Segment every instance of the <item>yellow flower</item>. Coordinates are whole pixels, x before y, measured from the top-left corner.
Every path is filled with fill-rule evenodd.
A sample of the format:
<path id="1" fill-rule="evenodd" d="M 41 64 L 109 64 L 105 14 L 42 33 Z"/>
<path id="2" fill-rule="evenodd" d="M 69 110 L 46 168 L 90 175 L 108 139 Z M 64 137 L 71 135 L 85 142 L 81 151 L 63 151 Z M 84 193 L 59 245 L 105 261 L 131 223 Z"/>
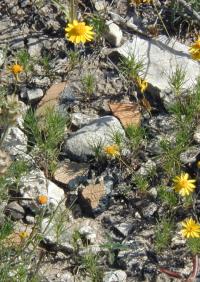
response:
<path id="1" fill-rule="evenodd" d="M 183 237 L 188 238 L 199 238 L 200 236 L 200 224 L 196 223 L 192 218 L 189 218 L 182 222 L 182 225 L 183 227 L 181 231 Z"/>
<path id="2" fill-rule="evenodd" d="M 145 80 L 139 77 L 137 77 L 136 80 L 136 82 L 138 86 L 140 89 L 141 93 L 144 93 L 146 90 L 148 86 L 148 82 Z"/>
<path id="3" fill-rule="evenodd" d="M 83 43 L 83 44 L 87 42 L 88 41 L 92 41 L 95 33 L 92 31 L 93 27 L 86 25 L 85 22 L 79 22 L 76 20 L 74 20 L 73 23 L 69 23 L 67 27 L 65 28 L 66 34 L 66 38 L 71 42 L 75 44 Z"/>
<path id="4" fill-rule="evenodd" d="M 21 231 L 20 233 L 19 231 L 19 236 L 21 239 L 21 240 L 25 239 L 30 235 L 25 231 Z"/>
<path id="5" fill-rule="evenodd" d="M 189 194 L 193 192 L 196 187 L 194 183 L 195 183 L 195 180 L 191 179 L 190 181 L 189 178 L 189 174 L 187 173 L 181 173 L 181 175 L 180 176 L 176 176 L 173 180 L 174 184 L 174 190 L 182 196 L 184 197 L 189 195 Z"/>
<path id="6" fill-rule="evenodd" d="M 191 55 L 192 59 L 199 61 L 200 61 L 200 35 L 197 40 L 190 46 L 189 51 Z"/>
<path id="7" fill-rule="evenodd" d="M 42 205 L 43 205 L 47 204 L 48 200 L 48 197 L 45 195 L 41 195 L 37 197 L 39 198 L 37 199 L 39 204 Z"/>
<path id="8" fill-rule="evenodd" d="M 19 74 L 19 73 L 23 72 L 23 67 L 21 65 L 17 64 L 13 64 L 10 68 L 10 71 L 15 75 Z"/>
<path id="9" fill-rule="evenodd" d="M 112 144 L 114 145 L 107 146 L 104 148 L 104 152 L 108 155 L 113 156 L 111 157 L 115 157 L 119 155 L 120 155 L 119 148 L 116 144 Z"/>
<path id="10" fill-rule="evenodd" d="M 197 164 L 197 168 L 200 168 L 200 161 L 198 161 Z"/>

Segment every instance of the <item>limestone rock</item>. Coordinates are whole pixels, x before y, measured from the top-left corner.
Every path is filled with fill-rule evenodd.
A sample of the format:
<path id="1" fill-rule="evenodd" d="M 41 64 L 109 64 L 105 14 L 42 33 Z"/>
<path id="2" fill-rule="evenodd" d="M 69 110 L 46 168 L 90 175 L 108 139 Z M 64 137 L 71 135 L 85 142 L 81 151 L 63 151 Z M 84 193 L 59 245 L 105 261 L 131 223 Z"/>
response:
<path id="1" fill-rule="evenodd" d="M 34 88 L 36 89 L 29 89 L 27 92 L 27 94 L 29 102 L 34 102 L 38 100 L 43 97 L 43 90 L 39 88 Z"/>
<path id="2" fill-rule="evenodd" d="M 125 272 L 121 270 L 112 270 L 114 271 L 110 271 L 105 273 L 103 278 L 103 282 L 126 282 L 127 280 L 127 276 L 126 272 Z"/>
<path id="3" fill-rule="evenodd" d="M 109 21 L 106 23 L 107 29 L 105 35 L 105 37 L 111 45 L 115 47 L 119 47 L 122 41 L 123 35 L 121 30 L 118 25 L 116 25 L 113 21 Z"/>
<path id="4" fill-rule="evenodd" d="M 71 121 L 72 125 L 77 126 L 75 127 L 80 128 L 88 124 L 98 118 L 100 117 L 96 115 L 94 115 L 92 116 L 80 113 L 72 113 L 71 116 Z"/>
<path id="5" fill-rule="evenodd" d="M 22 197 L 29 199 L 30 200 L 22 200 L 21 202 L 22 206 L 23 206 L 30 209 L 33 213 L 39 213 L 42 207 L 37 200 L 39 195 L 46 195 L 48 198 L 48 204 L 47 204 L 50 210 L 53 210 L 57 208 L 57 206 L 61 204 L 65 198 L 64 191 L 52 182 L 50 180 L 46 179 L 43 172 L 38 169 L 35 169 L 31 171 L 26 175 L 21 177 L 19 184 L 20 194 L 21 192 Z"/>
<path id="6" fill-rule="evenodd" d="M 109 116 L 105 116 L 98 119 L 83 127 L 74 133 L 72 133 L 68 139 L 66 135 L 64 146 L 64 151 L 68 154 L 71 159 L 85 161 L 90 157 L 95 155 L 93 148 L 100 145 L 104 146 L 113 144 L 112 136 L 114 132 L 118 132 L 125 136 L 125 133 L 119 121 L 115 117 Z"/>
<path id="7" fill-rule="evenodd" d="M 186 81 L 184 87 L 189 90 L 193 86 L 196 79 L 200 73 L 200 67 L 199 63 L 191 59 L 190 55 L 188 51 L 188 47 L 178 42 L 174 39 L 169 39 L 165 36 L 160 36 L 155 39 L 145 39 L 135 35 L 131 41 L 127 41 L 120 47 L 116 49 L 119 54 L 127 58 L 133 53 L 137 59 L 142 60 L 146 68 L 146 75 L 145 79 L 153 86 L 152 92 L 155 93 L 155 87 L 164 94 L 163 99 L 170 91 L 169 82 L 169 76 L 175 71 L 177 66 L 185 70 L 186 74 Z"/>

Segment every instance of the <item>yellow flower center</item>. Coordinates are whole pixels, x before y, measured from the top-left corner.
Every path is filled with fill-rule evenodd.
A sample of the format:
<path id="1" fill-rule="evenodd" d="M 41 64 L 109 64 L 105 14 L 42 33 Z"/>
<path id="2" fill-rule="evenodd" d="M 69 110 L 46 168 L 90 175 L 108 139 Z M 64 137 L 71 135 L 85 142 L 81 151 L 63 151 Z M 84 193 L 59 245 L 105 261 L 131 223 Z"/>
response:
<path id="1" fill-rule="evenodd" d="M 18 64 L 14 64 L 11 68 L 11 70 L 13 74 L 17 74 L 23 71 L 23 67 L 22 66 Z"/>
<path id="2" fill-rule="evenodd" d="M 180 181 L 179 185 L 181 189 L 183 189 L 187 188 L 188 184 L 188 180 L 184 179 L 180 180 Z"/>
<path id="3" fill-rule="evenodd" d="M 86 30 L 86 26 L 81 23 L 77 24 L 77 25 L 73 27 L 73 34 L 76 36 L 80 36 L 85 34 Z"/>

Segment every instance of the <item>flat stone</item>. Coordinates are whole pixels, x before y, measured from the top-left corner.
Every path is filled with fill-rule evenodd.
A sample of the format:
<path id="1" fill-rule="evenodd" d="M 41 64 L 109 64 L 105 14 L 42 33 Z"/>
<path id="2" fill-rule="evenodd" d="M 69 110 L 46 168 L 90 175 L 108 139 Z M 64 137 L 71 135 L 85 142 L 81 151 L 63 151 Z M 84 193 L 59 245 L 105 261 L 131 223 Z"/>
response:
<path id="1" fill-rule="evenodd" d="M 115 229 L 123 236 L 126 237 L 132 229 L 133 225 L 132 223 L 123 222 L 115 225 L 114 224 Z"/>
<path id="2" fill-rule="evenodd" d="M 66 82 L 60 82 L 62 83 L 54 84 L 49 88 L 44 96 L 39 103 L 37 108 L 36 113 L 38 115 L 43 115 L 48 108 L 54 107 L 58 105 L 59 100 L 60 96 L 66 85 Z"/>
<path id="3" fill-rule="evenodd" d="M 105 273 L 103 278 L 103 282 L 126 282 L 127 280 L 127 275 L 125 271 L 119 270 L 112 270 L 114 271 L 110 271 Z"/>
<path id="4" fill-rule="evenodd" d="M 34 88 L 36 89 L 31 89 L 27 90 L 27 95 L 29 102 L 34 102 L 38 100 L 43 97 L 44 94 L 42 89 L 38 88 Z"/>
<path id="5" fill-rule="evenodd" d="M 118 132 L 124 136 L 126 135 L 119 121 L 115 117 L 109 116 L 104 116 L 94 121 L 78 130 L 70 135 L 69 138 L 65 137 L 64 146 L 64 151 L 68 154 L 71 159 L 76 160 L 87 161 L 88 157 L 95 156 L 94 150 L 92 148 L 96 146 L 103 145 L 102 146 L 112 145 L 114 142 L 112 138 L 114 132 Z"/>
<path id="6" fill-rule="evenodd" d="M 107 29 L 105 35 L 105 37 L 110 44 L 115 47 L 119 47 L 122 41 L 123 35 L 121 30 L 117 24 L 116 24 L 111 20 L 112 21 L 107 21 L 106 23 Z"/>
<path id="7" fill-rule="evenodd" d="M 87 179 L 88 168 L 89 168 L 88 164 L 84 163 L 68 162 L 66 161 L 60 164 L 59 164 L 54 174 L 54 179 L 59 182 L 63 184 L 68 186 L 68 188 L 73 189 L 77 188 L 81 183 L 82 182 Z"/>
<path id="8" fill-rule="evenodd" d="M 5 56 L 4 55 L 4 51 L 2 50 L 0 50 L 0 67 L 4 64 Z"/>
<path id="9" fill-rule="evenodd" d="M 82 211 L 88 215 L 92 215 L 95 216 L 103 212 L 108 207 L 111 195 L 111 193 L 113 186 L 113 181 L 105 178 L 108 178 L 106 177 L 98 183 L 92 183 L 86 186 L 79 189 L 79 193 L 78 196 L 80 204 Z"/>
<path id="10" fill-rule="evenodd" d="M 25 214 L 25 211 L 22 206 L 20 206 L 17 202 L 13 201 L 14 202 L 10 202 L 6 207 L 5 211 L 7 215 L 11 216 L 12 219 L 17 220 L 24 218 Z"/>
<path id="11" fill-rule="evenodd" d="M 127 41 L 120 47 L 116 49 L 119 54 L 127 58 L 133 53 L 137 59 L 142 60 L 146 67 L 145 78 L 152 86 L 165 94 L 171 92 L 168 81 L 169 81 L 169 76 L 175 71 L 177 66 L 185 70 L 186 74 L 184 87 L 187 89 L 191 89 L 194 85 L 194 81 L 196 80 L 200 73 L 200 64 L 192 59 L 188 51 L 188 47 L 178 42 L 174 39 L 170 39 L 165 36 L 160 36 L 155 39 L 145 39 L 135 35 L 132 39 L 132 41 Z M 153 88 L 151 92 L 156 92 Z"/>

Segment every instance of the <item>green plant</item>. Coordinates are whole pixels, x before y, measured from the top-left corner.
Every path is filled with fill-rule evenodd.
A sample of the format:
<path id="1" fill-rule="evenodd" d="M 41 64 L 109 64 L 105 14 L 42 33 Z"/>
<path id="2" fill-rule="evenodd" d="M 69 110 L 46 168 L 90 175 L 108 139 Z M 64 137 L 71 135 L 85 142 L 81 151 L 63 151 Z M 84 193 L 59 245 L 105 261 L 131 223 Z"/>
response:
<path id="1" fill-rule="evenodd" d="M 200 238 L 191 238 L 187 239 L 187 244 L 186 242 L 188 249 L 189 249 L 191 253 L 195 255 L 195 254 L 199 254 L 200 252 Z"/>
<path id="2" fill-rule="evenodd" d="M 120 62 L 119 67 L 122 73 L 128 80 L 132 80 L 137 78 L 137 77 L 142 75 L 144 71 L 144 61 L 140 59 L 137 59 L 135 55 L 133 54 L 132 53 L 129 57 L 125 58 L 125 57 L 120 60 Z"/>
<path id="3" fill-rule="evenodd" d="M 29 144 L 30 144 L 29 148 L 31 151 L 35 145 L 35 149 L 36 147 L 35 154 L 39 160 L 39 164 L 44 170 L 47 175 L 52 175 L 56 167 L 57 163 L 57 159 L 59 155 L 60 150 L 59 145 L 63 138 L 65 126 L 69 123 L 69 119 L 56 112 L 52 107 L 46 110 L 43 118 L 36 116 L 34 112 L 31 109 L 27 114 L 24 121 L 25 130 L 29 138 Z"/>
<path id="4" fill-rule="evenodd" d="M 27 76 L 28 74 L 29 73 L 33 71 L 33 60 L 32 60 L 30 55 L 26 49 L 22 49 L 18 51 L 16 55 L 16 59 L 19 64 L 23 66 L 24 72 L 25 72 Z"/>
<path id="5" fill-rule="evenodd" d="M 177 196 L 174 191 L 171 190 L 173 189 L 163 186 L 159 186 L 158 189 L 158 195 L 162 202 L 167 204 L 169 207 L 171 211 L 171 208 L 176 207 L 178 203 L 178 199 Z"/>
<path id="6" fill-rule="evenodd" d="M 96 34 L 96 39 L 97 41 L 101 39 L 102 35 L 106 32 L 107 27 L 106 26 L 105 18 L 101 15 L 97 14 L 92 14 L 89 20 L 89 24 L 92 26 L 93 26 L 94 30 Z"/>
<path id="7" fill-rule="evenodd" d="M 113 139 L 113 144 L 115 144 L 121 149 L 123 147 L 124 143 L 125 139 L 124 141 L 125 138 L 121 131 L 117 130 L 112 130 L 111 134 L 110 134 L 112 141 Z"/>
<path id="8" fill-rule="evenodd" d="M 133 124 L 129 124 L 125 129 L 125 132 L 129 140 L 129 145 L 131 149 L 132 150 L 137 151 L 140 147 L 143 140 L 145 136 L 145 129 L 141 127 L 139 127 Z"/>
<path id="9" fill-rule="evenodd" d="M 88 96 L 90 96 L 95 93 L 96 85 L 96 80 L 95 76 L 91 73 L 87 73 L 89 74 L 84 75 L 81 82 L 82 82 L 83 92 Z"/>
<path id="10" fill-rule="evenodd" d="M 169 84 L 172 90 L 175 94 L 177 96 L 178 96 L 182 93 L 183 87 L 185 83 L 186 74 L 185 69 L 184 71 L 181 67 L 177 66 L 176 68 L 169 77 Z"/>
<path id="11" fill-rule="evenodd" d="M 169 218 L 165 218 L 165 217 L 161 219 L 160 222 L 157 223 L 155 231 L 155 238 L 154 243 L 155 249 L 157 252 L 161 252 L 162 251 L 168 247 L 172 236 L 173 223 Z"/>
<path id="12" fill-rule="evenodd" d="M 98 263 L 98 256 L 93 254 L 94 253 L 88 253 L 83 257 L 82 261 L 82 265 L 84 268 L 86 272 L 90 277 L 91 278 L 91 282 L 102 282 L 103 278 L 103 272 L 99 266 Z"/>
<path id="13" fill-rule="evenodd" d="M 149 187 L 149 183 L 148 178 L 143 175 L 137 174 L 133 176 L 132 180 L 136 186 L 139 190 L 140 191 L 143 193 L 146 193 Z"/>
<path id="14" fill-rule="evenodd" d="M 68 72 L 72 70 L 81 62 L 80 53 L 79 51 L 75 50 L 69 50 L 68 52 L 67 50 L 68 66 Z"/>

